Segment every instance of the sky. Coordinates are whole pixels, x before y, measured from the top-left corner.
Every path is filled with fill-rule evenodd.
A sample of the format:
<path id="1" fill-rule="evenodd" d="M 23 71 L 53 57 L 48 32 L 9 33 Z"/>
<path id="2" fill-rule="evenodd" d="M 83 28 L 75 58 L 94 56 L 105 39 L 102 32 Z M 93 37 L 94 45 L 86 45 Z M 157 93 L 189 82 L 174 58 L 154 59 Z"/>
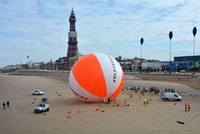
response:
<path id="1" fill-rule="evenodd" d="M 174 56 L 188 56 L 193 54 L 193 45 L 194 37 L 192 33 L 193 28 L 197 27 L 197 33 L 195 37 L 195 54 L 200 55 L 200 0 L 0 0 L 0 67 L 3 67 L 7 65 L 25 63 L 28 61 L 40 62 L 42 61 L 47 62 L 51 60 L 55 61 L 60 57 L 66 56 L 68 47 L 69 17 L 73 6 L 76 18 L 76 27 L 79 52 L 84 55 L 95 52 L 104 53 L 113 57 L 122 56 L 122 58 L 129 58 L 140 57 L 140 51 L 141 47 L 139 39 L 144 38 L 144 43 L 142 47 L 142 58 L 149 59 L 155 59 L 163 61 L 169 60 L 170 54 L 170 47 L 169 32 L 173 31 L 173 37 L 171 41 L 172 60 Z M 26 59 L 28 55 L 30 59 Z"/>

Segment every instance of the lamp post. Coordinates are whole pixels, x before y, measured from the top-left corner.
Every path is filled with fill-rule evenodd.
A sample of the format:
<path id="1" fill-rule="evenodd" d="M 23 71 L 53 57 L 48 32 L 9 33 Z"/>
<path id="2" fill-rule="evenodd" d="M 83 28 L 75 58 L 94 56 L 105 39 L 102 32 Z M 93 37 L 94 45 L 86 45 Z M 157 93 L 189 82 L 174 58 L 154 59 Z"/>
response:
<path id="1" fill-rule="evenodd" d="M 173 34 L 171 30 L 169 33 L 170 45 L 170 56 L 169 69 L 169 73 L 171 73 L 171 69 L 170 65 L 171 61 L 171 40 L 173 36 Z"/>
<path id="2" fill-rule="evenodd" d="M 140 56 L 141 68 L 141 74 L 142 72 L 142 46 L 144 42 L 144 39 L 142 38 L 140 39 L 141 49 Z"/>
<path id="3" fill-rule="evenodd" d="M 195 56 L 195 36 L 197 33 L 197 28 L 195 26 L 193 29 L 193 34 L 194 38 L 193 43 L 193 56 Z M 193 76 L 195 73 L 195 69 L 194 67 L 194 71 Z"/>
<path id="4" fill-rule="evenodd" d="M 27 70 L 28 68 L 28 62 L 29 56 L 27 56 Z"/>
<path id="5" fill-rule="evenodd" d="M 197 28 L 195 26 L 193 29 L 193 34 L 194 38 L 193 43 L 193 57 L 195 54 L 195 36 L 197 32 Z"/>

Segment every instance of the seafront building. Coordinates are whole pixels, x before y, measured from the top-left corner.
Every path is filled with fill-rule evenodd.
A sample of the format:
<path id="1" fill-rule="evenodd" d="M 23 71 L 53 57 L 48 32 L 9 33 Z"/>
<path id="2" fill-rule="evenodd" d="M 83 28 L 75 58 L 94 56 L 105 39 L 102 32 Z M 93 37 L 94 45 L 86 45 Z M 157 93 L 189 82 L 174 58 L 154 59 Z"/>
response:
<path id="1" fill-rule="evenodd" d="M 199 72 L 200 70 L 200 55 L 196 55 L 198 56 L 184 56 L 174 57 L 174 61 L 167 61 L 151 60 L 141 59 L 136 57 L 132 59 L 122 59 L 122 56 L 116 57 L 116 59 L 120 64 L 123 70 L 126 71 L 140 71 L 142 70 L 144 72 L 167 72 L 171 70 L 171 71 L 178 72 Z"/>
<path id="2" fill-rule="evenodd" d="M 116 59 L 120 64 L 123 70 L 126 71 L 141 71 L 141 70 L 145 72 L 160 72 L 162 68 L 161 67 L 161 61 L 157 60 L 149 60 L 141 59 L 136 57 L 132 59 L 122 59 L 122 57 L 120 56 L 118 57 L 116 57 Z"/>
<path id="3" fill-rule="evenodd" d="M 174 61 L 165 61 L 161 62 L 162 65 L 161 66 L 163 70 L 168 71 L 171 69 L 173 71 L 180 72 L 178 71 L 185 72 L 199 72 L 200 70 L 200 55 L 195 55 L 197 56 L 182 56 L 174 57 Z"/>

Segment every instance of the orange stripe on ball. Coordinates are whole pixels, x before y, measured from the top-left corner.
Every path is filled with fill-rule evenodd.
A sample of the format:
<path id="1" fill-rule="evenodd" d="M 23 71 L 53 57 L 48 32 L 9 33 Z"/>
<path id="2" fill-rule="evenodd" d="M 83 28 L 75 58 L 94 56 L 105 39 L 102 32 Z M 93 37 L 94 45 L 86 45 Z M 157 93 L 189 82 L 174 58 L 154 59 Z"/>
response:
<path id="1" fill-rule="evenodd" d="M 94 54 L 88 54 L 77 61 L 75 65 L 73 66 L 72 71 L 74 76 L 76 80 L 79 84 L 82 87 L 87 91 L 92 94 L 99 97 L 103 98 L 108 95 L 107 94 L 106 84 L 103 72 L 100 64 L 98 60 Z"/>

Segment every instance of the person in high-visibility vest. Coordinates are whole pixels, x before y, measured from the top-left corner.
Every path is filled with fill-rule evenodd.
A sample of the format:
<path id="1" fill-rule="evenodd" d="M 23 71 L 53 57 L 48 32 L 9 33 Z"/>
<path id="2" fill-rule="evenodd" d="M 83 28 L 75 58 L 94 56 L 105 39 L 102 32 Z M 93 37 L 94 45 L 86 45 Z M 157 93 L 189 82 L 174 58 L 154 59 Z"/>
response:
<path id="1" fill-rule="evenodd" d="M 191 107 L 189 102 L 188 105 L 188 111 L 190 111 L 190 107 Z"/>
<path id="2" fill-rule="evenodd" d="M 156 85 L 155 87 L 155 94 L 159 93 L 158 92 L 158 89 Z"/>
<path id="3" fill-rule="evenodd" d="M 185 113 L 187 110 L 187 103 L 185 103 Z"/>
<path id="4" fill-rule="evenodd" d="M 146 98 L 144 96 L 144 106 L 146 103 Z"/>

